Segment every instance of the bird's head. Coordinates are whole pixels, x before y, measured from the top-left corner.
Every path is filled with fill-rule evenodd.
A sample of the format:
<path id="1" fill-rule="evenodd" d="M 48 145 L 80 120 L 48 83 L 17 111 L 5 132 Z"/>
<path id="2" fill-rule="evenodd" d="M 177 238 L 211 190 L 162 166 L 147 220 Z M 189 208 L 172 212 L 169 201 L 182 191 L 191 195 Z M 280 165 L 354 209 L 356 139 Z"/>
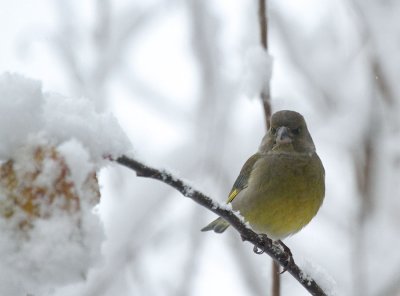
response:
<path id="1" fill-rule="evenodd" d="M 271 120 L 270 128 L 263 139 L 259 149 L 260 153 L 266 153 L 271 151 L 282 152 L 288 152 L 293 151 L 301 153 L 311 153 L 315 152 L 315 147 L 303 116 L 299 113 L 287 110 L 283 110 L 277 112 L 272 115 Z"/>

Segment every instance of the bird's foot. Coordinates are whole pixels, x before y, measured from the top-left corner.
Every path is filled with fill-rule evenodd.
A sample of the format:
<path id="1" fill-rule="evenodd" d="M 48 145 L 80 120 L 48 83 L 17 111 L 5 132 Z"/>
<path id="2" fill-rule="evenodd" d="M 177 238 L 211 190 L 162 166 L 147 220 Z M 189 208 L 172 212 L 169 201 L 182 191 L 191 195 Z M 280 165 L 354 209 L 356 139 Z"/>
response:
<path id="1" fill-rule="evenodd" d="M 282 272 L 279 273 L 282 274 L 287 271 L 289 267 L 293 264 L 294 264 L 294 260 L 293 257 L 291 250 L 280 240 L 278 240 L 276 241 L 283 250 L 287 258 L 286 257 L 286 262 L 283 268 Z"/>

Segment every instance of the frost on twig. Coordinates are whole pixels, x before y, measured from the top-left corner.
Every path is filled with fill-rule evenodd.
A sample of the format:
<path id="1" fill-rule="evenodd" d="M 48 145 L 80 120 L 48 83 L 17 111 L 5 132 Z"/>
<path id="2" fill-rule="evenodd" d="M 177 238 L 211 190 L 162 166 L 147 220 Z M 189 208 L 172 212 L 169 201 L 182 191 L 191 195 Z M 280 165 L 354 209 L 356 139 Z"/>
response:
<path id="1" fill-rule="evenodd" d="M 266 253 L 282 266 L 312 295 L 327 295 L 311 277 L 304 277 L 305 273 L 298 267 L 296 263 L 292 262 L 288 265 L 287 262 L 288 255 L 281 248 L 277 248 L 269 239 L 256 233 L 246 224 L 241 216 L 228 207 L 220 205 L 209 197 L 205 195 L 201 192 L 193 188 L 180 179 L 176 177 L 164 170 L 159 170 L 148 166 L 132 158 L 126 156 L 122 156 L 114 160 L 118 163 L 135 171 L 138 176 L 152 178 L 158 180 L 171 186 L 180 192 L 186 197 L 190 198 L 194 201 L 227 220 L 239 233 L 244 241 L 248 241 L 256 248 L 264 253 Z"/>

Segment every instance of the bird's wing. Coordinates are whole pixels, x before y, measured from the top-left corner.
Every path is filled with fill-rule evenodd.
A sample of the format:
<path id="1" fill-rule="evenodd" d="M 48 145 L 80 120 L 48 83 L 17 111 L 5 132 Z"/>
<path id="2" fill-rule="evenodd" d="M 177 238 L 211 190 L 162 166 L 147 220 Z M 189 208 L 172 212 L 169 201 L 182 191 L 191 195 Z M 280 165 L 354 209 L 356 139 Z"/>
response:
<path id="1" fill-rule="evenodd" d="M 253 155 L 245 162 L 245 163 L 242 168 L 239 175 L 236 180 L 229 194 L 229 196 L 227 202 L 228 203 L 232 202 L 235 197 L 244 189 L 248 186 L 248 181 L 254 165 L 257 160 L 259 159 L 260 155 L 261 154 L 257 153 Z"/>

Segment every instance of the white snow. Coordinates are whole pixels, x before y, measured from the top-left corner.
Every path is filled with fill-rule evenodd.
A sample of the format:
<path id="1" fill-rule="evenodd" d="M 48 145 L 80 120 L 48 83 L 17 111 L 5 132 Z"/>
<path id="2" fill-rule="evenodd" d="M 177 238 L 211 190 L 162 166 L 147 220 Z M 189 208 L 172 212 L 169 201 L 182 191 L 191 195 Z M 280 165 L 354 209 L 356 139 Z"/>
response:
<path id="1" fill-rule="evenodd" d="M 127 138 L 114 117 L 110 114 L 96 112 L 91 100 L 83 98 L 67 98 L 57 94 L 43 93 L 40 82 L 23 77 L 17 74 L 4 73 L 0 77 L 0 263 L 0 295 L 52 295 L 55 290 L 61 286 L 84 280 L 90 269 L 101 261 L 100 250 L 104 238 L 103 229 L 98 216 L 92 209 L 99 201 L 99 186 L 95 174 L 107 161 L 106 156 L 116 157 L 129 151 L 131 147 Z"/>
<path id="2" fill-rule="evenodd" d="M 88 176 L 94 169 L 94 165 L 91 163 L 89 153 L 81 143 L 75 139 L 70 140 L 59 145 L 57 150 L 62 154 L 71 172 L 71 177 L 74 183 L 78 188 L 82 187 Z"/>
<path id="3" fill-rule="evenodd" d="M 98 219 L 94 214 L 86 213 L 82 218 L 82 228 L 78 228 L 69 215 L 59 212 L 57 217 L 47 220 L 38 219 L 29 234 L 29 239 L 19 236 L 15 229 L 9 229 L 8 220 L 0 219 L 0 227 L 2 234 L 0 241 L 0 259 L 2 263 L 0 269 L 0 295 L 25 295 L 29 293 L 33 295 L 49 295 L 54 288 L 73 282 L 84 280 L 89 266 L 94 266 L 99 260 L 101 242 L 103 238 L 102 229 Z"/>
<path id="4" fill-rule="evenodd" d="M 225 210 L 232 211 L 232 204 L 230 203 L 222 203 L 214 202 L 215 204 L 215 208 L 216 208 L 220 207 L 218 208 Z M 241 216 L 239 211 L 236 211 L 235 214 L 239 216 Z"/>
<path id="5" fill-rule="evenodd" d="M 309 281 L 313 278 L 316 282 L 328 296 L 338 296 L 338 290 L 336 282 L 329 274 L 329 273 L 320 266 L 308 260 L 304 259 L 298 264 L 303 272 L 301 276 L 303 280 Z"/>
<path id="6" fill-rule="evenodd" d="M 39 116 L 42 112 L 43 99 L 40 82 L 28 79 L 18 75 L 6 73 L 0 76 L 0 159 L 5 159 L 9 158 L 12 152 L 22 144 L 29 134 L 39 131 L 41 126 L 43 126 L 44 116 Z"/>
<path id="7" fill-rule="evenodd" d="M 16 74 L 4 73 L 0 77 L 0 159 L 8 159 L 16 149 L 25 143 L 28 136 L 34 134 L 45 133 L 46 137 L 53 140 L 56 145 L 73 138 L 79 141 L 88 151 L 91 159 L 98 163 L 102 163 L 104 156 L 112 156 L 116 157 L 131 149 L 128 139 L 119 126 L 113 114 L 96 112 L 92 101 L 85 98 L 69 98 L 53 93 L 43 93 L 41 89 L 41 83 Z"/>
<path id="8" fill-rule="evenodd" d="M 126 152 L 131 149 L 129 140 L 121 129 L 115 117 L 109 113 L 96 113 L 94 104 L 91 100 L 84 98 L 68 98 L 55 94 L 44 94 L 43 109 L 43 113 L 45 124 L 44 128 L 51 136 L 56 138 L 60 141 L 67 141 L 74 138 L 80 142 L 85 148 L 89 150 L 89 155 L 94 161 L 102 163 L 104 156 L 112 156 L 116 157 Z"/>

